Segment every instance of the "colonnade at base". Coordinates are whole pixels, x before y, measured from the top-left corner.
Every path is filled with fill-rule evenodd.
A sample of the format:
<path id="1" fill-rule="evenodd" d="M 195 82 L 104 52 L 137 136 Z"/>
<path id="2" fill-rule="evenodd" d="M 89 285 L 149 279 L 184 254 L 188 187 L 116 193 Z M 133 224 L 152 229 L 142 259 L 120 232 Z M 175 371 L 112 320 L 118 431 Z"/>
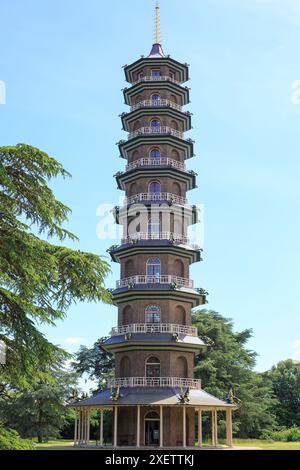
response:
<path id="1" fill-rule="evenodd" d="M 100 419 L 99 440 L 97 444 L 100 448 L 104 446 L 104 410 L 109 410 L 113 411 L 113 430 L 112 447 L 115 448 L 127 447 L 118 445 L 118 415 L 120 406 L 113 406 L 109 408 L 90 408 L 75 410 L 74 445 L 80 447 L 91 446 L 90 433 L 90 414 L 91 410 L 100 410 Z M 202 425 L 204 412 L 211 412 L 211 437 L 212 447 L 218 447 L 218 427 L 217 412 L 223 410 L 200 408 L 194 408 L 197 413 L 198 440 L 196 446 L 201 449 L 203 446 L 203 429 Z M 226 444 L 229 448 L 233 446 L 232 427 L 232 408 L 226 408 Z M 165 446 L 164 439 L 164 415 L 163 411 L 165 407 L 161 405 L 157 407 L 151 407 L 151 410 L 157 408 L 159 412 L 159 437 L 157 447 L 162 448 Z M 137 411 L 136 416 L 136 425 L 135 448 L 148 447 L 141 443 L 141 405 L 135 405 Z M 182 448 L 188 447 L 187 440 L 187 407 L 182 405 L 182 421 L 177 424 L 182 427 Z"/>

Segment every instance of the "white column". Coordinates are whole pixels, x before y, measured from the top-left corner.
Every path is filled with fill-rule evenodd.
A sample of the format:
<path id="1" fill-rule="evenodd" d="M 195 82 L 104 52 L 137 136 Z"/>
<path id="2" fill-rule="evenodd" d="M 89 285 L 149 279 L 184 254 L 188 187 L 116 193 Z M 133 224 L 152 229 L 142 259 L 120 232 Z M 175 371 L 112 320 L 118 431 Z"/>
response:
<path id="1" fill-rule="evenodd" d="M 74 446 L 78 445 L 77 444 L 77 437 L 78 421 L 78 414 L 76 409 L 75 411 L 75 418 L 74 435 Z"/>
<path id="2" fill-rule="evenodd" d="M 117 430 L 118 414 L 118 407 L 114 407 L 114 446 L 116 449 L 117 445 Z"/>
<path id="3" fill-rule="evenodd" d="M 137 408 L 137 430 L 136 445 L 139 449 L 140 445 L 140 405 L 138 405 Z"/>
<path id="4" fill-rule="evenodd" d="M 214 431 L 215 425 L 214 412 L 212 409 L 211 414 L 211 424 L 212 440 L 212 446 L 213 446 L 217 445 L 215 443 L 215 429 Z"/>
<path id="5" fill-rule="evenodd" d="M 101 410 L 100 415 L 100 446 L 103 447 L 103 410 Z"/>
<path id="6" fill-rule="evenodd" d="M 80 415 L 81 424 L 80 437 L 80 444 L 84 443 L 83 442 L 84 436 L 84 412 L 85 411 L 81 410 Z"/>
<path id="7" fill-rule="evenodd" d="M 202 448 L 203 444 L 202 424 L 202 412 L 199 408 L 198 410 L 198 447 L 201 448 Z"/>
<path id="8" fill-rule="evenodd" d="M 215 444 L 217 447 L 218 443 L 218 421 L 217 419 L 218 415 L 217 410 L 215 410 Z"/>
<path id="9" fill-rule="evenodd" d="M 90 443 L 90 411 L 88 408 L 87 413 L 87 445 L 91 444 Z"/>
<path id="10" fill-rule="evenodd" d="M 163 407 L 161 404 L 160 409 L 160 446 L 162 449 L 163 445 L 163 430 L 164 432 L 163 427 Z"/>
<path id="11" fill-rule="evenodd" d="M 85 446 L 86 442 L 86 432 L 87 428 L 86 423 L 87 420 L 85 419 L 87 418 L 86 413 L 87 413 L 85 408 L 83 412 L 83 442 Z"/>
<path id="12" fill-rule="evenodd" d="M 217 447 L 216 446 L 218 445 L 218 437 L 217 414 L 217 410 L 213 410 L 212 413 L 212 436 L 213 446 Z"/>
<path id="13" fill-rule="evenodd" d="M 183 448 L 187 447 L 186 446 L 186 408 L 187 407 L 183 406 Z"/>
<path id="14" fill-rule="evenodd" d="M 226 410 L 226 438 L 227 446 L 231 447 L 233 446 L 232 431 L 232 410 L 233 409 L 229 408 L 227 409 Z"/>

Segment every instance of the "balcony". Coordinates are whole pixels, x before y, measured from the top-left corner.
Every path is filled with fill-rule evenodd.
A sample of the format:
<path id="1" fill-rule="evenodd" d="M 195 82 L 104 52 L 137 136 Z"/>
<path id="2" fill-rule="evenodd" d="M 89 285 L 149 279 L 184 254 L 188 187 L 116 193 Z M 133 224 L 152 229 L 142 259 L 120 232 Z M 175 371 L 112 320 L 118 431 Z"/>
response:
<path id="1" fill-rule="evenodd" d="M 138 232 L 133 234 L 129 237 L 121 240 L 122 245 L 127 244 L 134 243 L 140 241 L 163 240 L 167 240 L 172 243 L 180 245 L 180 244 L 184 245 L 189 246 L 197 250 L 201 249 L 198 245 L 190 243 L 190 241 L 188 237 L 178 234 L 171 232 L 167 232 L 150 233 Z"/>
<path id="2" fill-rule="evenodd" d="M 176 324 L 152 323 L 144 323 L 140 324 L 133 324 L 121 326 L 112 329 L 111 336 L 117 336 L 129 334 L 142 333 L 168 333 L 189 336 L 198 337 L 198 332 L 196 327 L 189 326 Z"/>
<path id="3" fill-rule="evenodd" d="M 136 81 L 132 83 L 132 86 L 144 82 L 163 81 L 169 81 L 178 85 L 181 85 L 181 82 L 178 81 L 171 77 L 167 76 L 155 76 L 149 75 L 151 76 L 145 76 L 140 78 Z"/>
<path id="4" fill-rule="evenodd" d="M 145 135 L 171 135 L 180 139 L 184 140 L 184 133 L 175 129 L 171 128 L 167 126 L 163 126 L 159 127 L 143 127 L 135 131 L 129 133 L 128 137 L 128 141 L 138 136 Z"/>
<path id="5" fill-rule="evenodd" d="M 176 160 L 168 158 L 142 158 L 140 159 L 135 161 L 131 163 L 126 166 L 126 171 L 130 171 L 137 168 L 142 167 L 152 166 L 154 167 L 167 166 L 175 168 L 181 171 L 186 171 L 186 165 L 182 162 L 180 162 Z"/>
<path id="6" fill-rule="evenodd" d="M 184 288 L 194 289 L 194 282 L 189 279 L 171 275 L 152 276 L 142 275 L 130 276 L 132 277 L 122 279 L 116 282 L 116 289 L 125 288 L 132 288 L 136 285 L 163 284 L 174 286 L 174 288 L 179 288 L 186 287 Z"/>
<path id="7" fill-rule="evenodd" d="M 188 204 L 188 200 L 186 198 L 170 193 L 165 192 L 163 193 L 140 193 L 130 197 L 124 199 L 123 207 L 124 206 L 129 205 L 141 202 L 141 203 L 146 202 L 155 202 L 159 201 L 160 202 L 165 201 L 177 204 L 183 206 L 187 204 Z"/>
<path id="8" fill-rule="evenodd" d="M 201 390 L 201 379 L 193 379 L 173 377 L 148 378 L 144 377 L 126 377 L 122 378 L 112 379 L 108 381 L 108 388 L 114 388 L 121 387 L 125 388 L 140 387 L 162 387 L 187 388 Z"/>
<path id="9" fill-rule="evenodd" d="M 139 109 L 144 108 L 161 108 L 168 107 L 182 112 L 183 108 L 182 106 L 172 101 L 165 99 L 161 99 L 157 100 L 144 100 L 140 102 L 135 105 L 131 106 L 131 112 L 133 112 Z"/>

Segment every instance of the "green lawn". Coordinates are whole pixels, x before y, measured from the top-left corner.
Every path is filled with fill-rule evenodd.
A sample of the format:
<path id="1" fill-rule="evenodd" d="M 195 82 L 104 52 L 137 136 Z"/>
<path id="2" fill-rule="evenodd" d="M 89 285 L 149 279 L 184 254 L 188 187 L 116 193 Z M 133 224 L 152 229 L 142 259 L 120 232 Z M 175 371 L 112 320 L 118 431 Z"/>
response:
<path id="1" fill-rule="evenodd" d="M 300 442 L 278 442 L 262 440 L 236 440 L 238 439 L 234 440 L 234 446 L 237 447 L 252 447 L 259 448 L 263 450 L 300 450 Z"/>
<path id="2" fill-rule="evenodd" d="M 300 450 L 300 442 L 279 442 L 259 440 L 246 440 L 234 439 L 234 447 L 239 448 L 252 448 L 262 450 Z M 36 449 L 39 450 L 67 450 L 65 449 L 77 450 L 73 448 L 73 440 L 54 440 L 47 443 L 40 444 L 36 443 Z M 220 444 L 223 444 L 222 440 Z"/>
<path id="3" fill-rule="evenodd" d="M 37 450 L 51 450 L 51 448 L 56 447 L 70 447 L 71 450 L 74 442 L 73 440 L 52 440 L 45 443 L 40 444 L 36 442 L 35 441 L 35 446 Z"/>

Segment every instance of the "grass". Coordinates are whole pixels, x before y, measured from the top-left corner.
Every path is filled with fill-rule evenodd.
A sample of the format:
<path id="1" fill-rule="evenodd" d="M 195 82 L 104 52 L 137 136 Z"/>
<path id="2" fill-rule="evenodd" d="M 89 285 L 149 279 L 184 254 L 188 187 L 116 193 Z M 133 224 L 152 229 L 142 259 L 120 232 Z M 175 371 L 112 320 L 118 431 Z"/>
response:
<path id="1" fill-rule="evenodd" d="M 38 450 L 52 450 L 54 447 L 60 448 L 70 447 L 70 450 L 72 450 L 72 445 L 73 447 L 74 441 L 72 440 L 64 440 L 60 439 L 62 440 L 51 440 L 47 442 L 43 443 L 39 443 L 35 442 L 35 448 Z M 64 450 L 66 449 L 62 449 L 60 450 Z"/>
<path id="2" fill-rule="evenodd" d="M 237 447 L 253 447 L 258 448 L 262 450 L 300 450 L 300 442 L 285 442 L 262 440 L 245 440 L 235 439 L 234 442 L 234 446 Z"/>
<path id="3" fill-rule="evenodd" d="M 278 442 L 263 440 L 248 440 L 234 439 L 234 447 L 239 448 L 244 448 L 258 450 L 300 450 L 300 442 Z M 77 450 L 72 447 L 73 445 L 73 440 L 54 440 L 46 443 L 39 444 L 37 443 L 35 444 L 37 450 L 67 450 L 65 449 L 73 450 Z M 220 441 L 221 444 L 224 444 L 223 441 Z"/>

